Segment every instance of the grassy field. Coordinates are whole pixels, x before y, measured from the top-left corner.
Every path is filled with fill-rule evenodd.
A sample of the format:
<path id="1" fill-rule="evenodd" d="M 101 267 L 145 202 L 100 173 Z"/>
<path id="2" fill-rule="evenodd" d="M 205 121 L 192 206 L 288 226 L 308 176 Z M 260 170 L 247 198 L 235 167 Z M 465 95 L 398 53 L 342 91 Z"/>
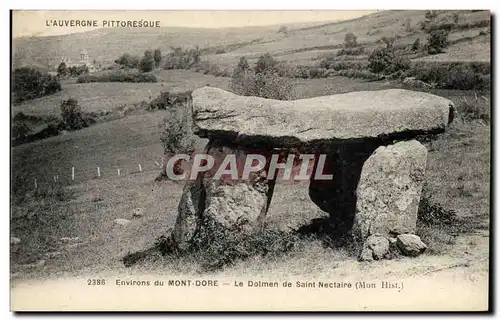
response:
<path id="1" fill-rule="evenodd" d="M 137 110 L 133 113 L 80 130 L 14 147 L 12 151 L 12 194 L 11 233 L 22 241 L 11 246 L 11 268 L 13 281 L 42 277 L 53 278 L 71 275 L 101 275 L 112 272 L 130 274 L 154 271 L 171 274 L 199 274 L 199 262 L 188 259 L 166 259 L 157 255 L 131 268 L 125 268 L 121 260 L 127 254 L 151 248 L 157 238 L 167 233 L 174 223 L 183 184 L 155 179 L 160 172 L 158 165 L 163 154 L 158 125 L 167 112 Z M 455 267 L 485 275 L 488 270 L 490 167 L 490 92 L 434 89 L 431 93 L 451 99 L 458 108 L 458 114 L 448 131 L 426 145 L 429 151 L 426 175 L 425 199 L 465 220 L 458 233 L 448 227 L 428 226 L 417 231 L 430 248 L 420 258 L 375 262 L 368 267 L 359 262 L 349 249 L 324 246 L 324 239 L 317 237 L 300 240 L 290 252 L 266 257 L 256 256 L 227 267 L 224 272 L 236 276 L 322 275 L 331 277 L 360 275 L 373 277 L 421 275 Z M 326 55 L 337 52 L 347 32 L 354 32 L 367 51 L 382 45 L 376 42 L 383 36 L 399 36 L 395 44 L 409 44 L 425 34 L 418 26 L 424 19 L 425 11 L 381 12 L 345 22 L 296 26 L 286 35 L 276 33 L 276 27 L 225 30 L 175 30 L 168 33 L 133 33 L 125 37 L 120 31 L 100 30 L 93 32 L 83 42 L 82 35 L 50 37 L 39 39 L 20 39 L 16 44 L 24 60 L 53 62 L 63 47 L 70 47 L 73 54 L 84 48 L 104 61 L 111 61 L 123 52 L 140 53 L 148 46 L 166 48 L 171 45 L 231 48 L 227 53 L 206 55 L 202 57 L 222 66 L 233 67 L 241 56 L 247 56 L 252 64 L 263 52 L 270 52 L 280 61 L 308 65 L 315 64 Z M 231 79 L 187 70 L 158 70 L 152 71 L 159 83 L 96 83 L 76 84 L 74 80 L 65 80 L 59 93 L 12 106 L 12 114 L 59 115 L 61 100 L 75 98 L 86 112 L 112 111 L 153 99 L 163 91 L 186 91 L 208 85 L 228 90 Z M 275 190 L 267 222 L 272 229 L 286 230 L 298 228 L 326 215 L 309 198 L 306 184 L 279 184 Z M 367 81 L 336 76 L 322 79 L 290 79 L 294 87 L 294 98 L 305 98 L 356 91 L 368 91 L 403 87 L 398 81 Z M 471 28 L 451 33 L 450 38 L 457 43 L 450 46 L 446 53 L 414 60 L 489 60 L 489 36 L 477 36 L 481 28 Z M 489 20 L 489 12 L 460 12 L 459 23 Z M 34 51 L 41 57 L 37 60 L 28 49 L 35 45 L 51 54 Z M 119 218 L 131 220 L 130 224 L 122 227 L 113 221 Z M 449 19 L 452 13 L 442 13 L 437 19 Z M 71 167 L 75 167 L 75 181 L 71 180 Z M 411 31 L 403 25 L 402 21 L 410 21 Z M 348 59 L 367 60 L 364 55 Z M 100 43 L 108 45 L 108 50 L 101 50 Z M 102 177 L 96 177 L 99 165 Z"/>
<path id="2" fill-rule="evenodd" d="M 161 111 L 128 116 L 122 119 L 99 124 L 82 130 L 16 147 L 12 150 L 13 182 L 22 185 L 23 198 L 13 204 L 11 232 L 23 242 L 13 246 L 12 271 L 15 279 L 45 276 L 52 278 L 64 275 L 75 275 L 110 270 L 122 271 L 167 270 L 172 273 L 199 273 L 196 263 L 179 260 L 167 261 L 159 258 L 127 270 L 120 261 L 126 254 L 150 248 L 156 239 L 173 226 L 183 184 L 171 182 L 154 182 L 159 170 L 154 161 L 159 161 L 163 151 L 159 141 L 157 125 L 164 113 Z M 452 264 L 451 260 L 443 260 L 443 256 L 461 257 L 473 247 L 475 256 L 481 256 L 483 264 L 488 252 L 483 236 L 488 225 L 489 201 L 490 128 L 488 124 L 480 121 L 463 121 L 460 114 L 448 132 L 427 145 L 429 151 L 426 189 L 432 200 L 456 212 L 461 217 L 472 217 L 474 222 L 467 234 L 458 237 L 430 229 L 422 236 L 432 249 L 419 260 L 416 266 L 425 272 L 431 266 Z M 241 262 L 227 269 L 237 275 L 264 273 L 268 268 L 276 273 L 331 273 L 331 263 L 343 271 L 351 269 L 357 264 L 354 256 L 345 250 L 322 247 L 320 240 L 307 240 L 300 243 L 296 250 L 279 257 L 260 257 Z M 298 228 L 313 219 L 326 216 L 308 198 L 306 185 L 277 185 L 268 216 L 269 226 L 279 229 Z M 302 96 L 313 96 L 358 90 L 377 90 L 391 87 L 390 83 L 381 82 L 361 83 L 339 77 L 330 79 L 305 80 L 296 84 Z M 434 93 L 453 99 L 458 106 L 464 98 L 478 108 L 488 109 L 490 103 L 480 97 L 476 103 L 474 92 L 452 91 L 438 91 Z M 417 269 L 405 259 L 392 263 L 406 269 Z M 128 226 L 120 226 L 113 222 L 117 217 L 132 220 Z M 57 173 L 64 189 L 54 188 L 53 177 Z M 70 181 L 71 165 L 76 167 L 76 180 Z M 378 265 L 385 274 L 391 269 L 389 263 Z M 34 262 L 43 259 L 47 261 L 43 267 L 32 266 Z M 33 179 L 38 179 L 39 192 L 34 192 Z M 102 177 L 97 178 L 96 166 L 101 166 Z M 63 237 L 79 238 L 72 241 L 60 241 Z M 138 163 L 142 164 L 143 172 L 138 172 Z M 117 168 L 121 168 L 121 176 L 117 176 Z M 308 266 L 313 258 L 317 264 Z M 142 217 L 133 217 L 139 211 Z"/>
<path id="3" fill-rule="evenodd" d="M 77 100 L 83 111 L 90 112 L 96 112 L 111 111 L 116 108 L 128 105 L 136 104 L 144 101 L 148 102 L 152 99 L 156 98 L 162 91 L 181 91 L 192 90 L 209 84 L 220 88 L 227 89 L 229 82 L 228 78 L 212 76 L 185 70 L 158 70 L 154 72 L 158 79 L 158 83 L 122 83 L 118 82 L 100 83 L 88 83 L 80 84 L 72 82 L 63 82 L 61 91 L 55 94 L 28 101 L 21 104 L 12 106 L 12 114 L 19 112 L 38 116 L 51 115 L 60 115 L 60 109 L 61 101 L 72 98 Z"/>

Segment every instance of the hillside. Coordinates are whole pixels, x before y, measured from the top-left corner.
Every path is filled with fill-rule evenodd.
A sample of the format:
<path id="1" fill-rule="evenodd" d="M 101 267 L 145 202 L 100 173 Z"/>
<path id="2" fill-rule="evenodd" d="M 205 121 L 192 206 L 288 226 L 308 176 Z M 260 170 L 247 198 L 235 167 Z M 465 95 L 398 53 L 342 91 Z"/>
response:
<path id="1" fill-rule="evenodd" d="M 90 59 L 104 65 L 111 63 L 122 54 L 127 52 L 140 55 L 148 48 L 159 48 L 164 52 L 168 52 L 174 45 L 186 48 L 198 46 L 204 50 L 204 58 L 211 61 L 232 66 L 240 56 L 255 58 L 267 51 L 285 61 L 299 63 L 307 63 L 322 55 L 333 53 L 342 45 L 346 33 L 351 32 L 355 34 L 359 43 L 370 49 L 374 48 L 382 37 L 396 37 L 395 45 L 410 44 L 418 38 L 426 40 L 426 32 L 420 28 L 425 20 L 425 11 L 421 10 L 411 11 L 383 11 L 349 20 L 325 23 L 288 25 L 288 33 L 278 33 L 279 26 L 216 29 L 186 28 L 162 28 L 151 30 L 125 29 L 103 29 L 82 33 L 59 36 L 43 37 L 17 38 L 13 40 L 15 66 L 30 65 L 54 67 L 64 55 L 76 60 L 83 48 L 89 52 Z M 443 11 L 438 13 L 435 23 L 454 21 L 455 25 L 462 25 L 461 30 L 451 30 L 450 41 L 467 38 L 474 43 L 487 41 L 482 38 L 475 39 L 478 34 L 488 28 L 478 27 L 477 23 L 490 20 L 490 11 Z M 478 45 L 474 50 L 480 61 L 489 59 L 489 47 Z M 452 54 L 452 58 L 461 59 L 469 54 Z M 458 42 L 451 50 L 455 52 L 464 45 Z M 217 50 L 224 53 L 215 54 Z M 456 13 L 457 20 L 453 20 Z"/>

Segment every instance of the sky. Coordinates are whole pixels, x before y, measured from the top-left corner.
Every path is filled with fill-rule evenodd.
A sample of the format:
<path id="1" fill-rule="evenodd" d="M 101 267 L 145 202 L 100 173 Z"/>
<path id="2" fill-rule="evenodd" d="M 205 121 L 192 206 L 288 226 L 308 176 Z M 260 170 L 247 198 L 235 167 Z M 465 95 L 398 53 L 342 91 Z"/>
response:
<path id="1" fill-rule="evenodd" d="M 24 10 L 13 12 L 12 23 L 12 34 L 13 38 L 22 37 L 59 35 L 98 29 L 94 27 L 69 27 L 49 26 L 45 24 L 54 20 L 97 20 L 100 28 L 104 20 L 159 20 L 162 27 L 177 27 L 216 28 L 274 25 L 296 23 L 330 21 L 352 19 L 375 11 L 320 10 L 283 11 L 180 11 L 80 11 L 46 11 Z"/>

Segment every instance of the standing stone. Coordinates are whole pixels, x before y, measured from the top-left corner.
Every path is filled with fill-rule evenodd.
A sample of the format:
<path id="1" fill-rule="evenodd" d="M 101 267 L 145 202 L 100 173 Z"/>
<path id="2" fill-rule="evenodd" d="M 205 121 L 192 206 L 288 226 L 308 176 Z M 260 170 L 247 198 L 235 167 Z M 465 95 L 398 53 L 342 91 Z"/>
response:
<path id="1" fill-rule="evenodd" d="M 226 229 L 240 233 L 251 233 L 261 227 L 265 219 L 273 191 L 275 180 L 267 180 L 267 171 L 270 153 L 265 151 L 259 151 L 249 150 L 239 147 L 228 147 L 224 143 L 212 141 L 209 146 L 208 154 L 214 157 L 216 164 L 212 170 L 204 174 L 202 180 L 202 184 L 205 195 L 205 201 L 203 215 L 203 220 L 208 220 L 216 223 Z M 248 154 L 260 154 L 266 158 L 266 165 L 264 169 L 250 174 L 248 179 L 242 179 L 242 171 Z M 222 162 L 229 155 L 235 155 L 236 162 L 238 171 L 238 175 L 235 179 L 229 175 L 224 175 L 220 178 L 214 177 Z"/>
<path id="2" fill-rule="evenodd" d="M 424 178 L 427 156 L 427 149 L 416 140 L 395 143 L 392 145 L 379 147 L 367 160 L 363 166 L 360 180 L 357 189 L 357 196 L 356 211 L 353 229 L 353 236 L 358 241 L 364 242 L 370 235 L 377 234 L 388 236 L 392 234 L 414 233 L 416 228 L 417 214 Z"/>
<path id="3" fill-rule="evenodd" d="M 230 143 L 211 140 L 203 152 L 215 158 L 215 166 L 210 170 L 199 174 L 196 180 L 188 181 L 185 185 L 178 209 L 178 213 L 172 237 L 179 250 L 187 250 L 196 234 L 207 224 L 212 224 L 235 233 L 249 234 L 260 228 L 264 222 L 274 188 L 275 180 L 267 180 L 267 167 L 257 172 L 250 173 L 249 179 L 241 179 L 242 171 L 247 155 L 257 153 L 266 155 L 266 164 L 269 163 L 269 152 L 252 151 L 241 148 L 229 147 Z M 222 162 L 229 155 L 235 155 L 237 174 L 237 178 L 225 173 L 221 178 L 215 176 Z M 223 168 L 227 169 L 233 164 Z"/>

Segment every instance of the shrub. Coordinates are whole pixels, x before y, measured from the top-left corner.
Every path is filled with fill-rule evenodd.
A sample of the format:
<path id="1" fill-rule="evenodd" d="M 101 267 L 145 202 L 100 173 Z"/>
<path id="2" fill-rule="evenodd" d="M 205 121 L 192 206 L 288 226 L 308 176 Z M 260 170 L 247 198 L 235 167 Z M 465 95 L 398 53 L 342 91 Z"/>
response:
<path id="1" fill-rule="evenodd" d="M 164 65 L 164 69 L 170 70 L 171 69 L 188 69 L 201 63 L 201 51 L 198 46 L 193 49 L 185 50 L 180 47 L 176 47 L 172 48 L 172 52 L 171 52 L 163 59 L 165 60 Z"/>
<path id="2" fill-rule="evenodd" d="M 470 63 L 436 63 L 418 62 L 412 66 L 408 73 L 409 75 L 413 76 L 417 79 L 428 83 L 435 84 L 435 88 L 466 90 L 480 90 L 490 88 L 490 76 L 491 68 L 489 63 L 478 63 L 474 62 Z"/>
<path id="3" fill-rule="evenodd" d="M 60 76 L 66 76 L 68 73 L 68 69 L 65 62 L 64 61 L 60 63 L 57 69 L 57 74 Z"/>
<path id="4" fill-rule="evenodd" d="M 20 119 L 16 119 L 16 117 L 15 116 L 13 122 L 12 126 L 11 139 L 12 139 L 14 143 L 20 143 L 25 141 L 28 136 L 31 132 L 31 130 L 24 120 Z"/>
<path id="5" fill-rule="evenodd" d="M 181 92 L 176 93 L 170 92 L 163 92 L 157 97 L 152 101 L 149 104 L 147 108 L 149 110 L 164 110 L 170 107 L 175 107 L 181 104 L 187 104 L 191 99 L 191 95 L 192 91 L 187 91 Z"/>
<path id="6" fill-rule="evenodd" d="M 257 61 L 254 69 L 255 73 L 272 72 L 276 72 L 278 63 L 269 53 L 267 53 L 259 57 L 258 61 Z"/>
<path id="7" fill-rule="evenodd" d="M 384 73 L 388 74 L 409 69 L 410 67 L 410 61 L 408 58 L 396 55 L 393 48 L 380 48 L 373 51 L 369 58 L 369 63 L 368 67 L 372 72 L 377 73 Z"/>
<path id="8" fill-rule="evenodd" d="M 272 99 L 287 100 L 293 99 L 293 85 L 290 79 L 285 77 L 281 77 L 275 72 L 268 72 L 256 73 L 250 70 L 246 70 L 233 76 L 230 87 L 232 91 L 239 95 L 250 96 L 254 96 Z"/>
<path id="9" fill-rule="evenodd" d="M 344 48 L 342 49 L 337 52 L 337 56 L 346 55 L 361 55 L 365 53 L 364 47 L 358 47 L 356 48 Z"/>
<path id="10" fill-rule="evenodd" d="M 148 72 L 152 71 L 155 67 L 155 59 L 153 53 L 154 52 L 150 50 L 146 50 L 144 53 L 144 55 L 140 61 L 139 66 L 139 70 L 143 72 Z"/>
<path id="11" fill-rule="evenodd" d="M 162 54 L 160 49 L 155 49 L 154 52 L 153 56 L 154 56 L 155 67 L 159 67 L 160 64 L 162 60 Z"/>
<path id="12" fill-rule="evenodd" d="M 159 124 L 160 138 L 165 154 L 172 154 L 183 153 L 190 154 L 194 152 L 196 145 L 196 138 L 194 135 L 192 125 L 193 127 L 191 103 L 190 100 L 188 103 L 182 104 L 177 104 L 171 108 L 167 109 L 168 113 Z"/>
<path id="13" fill-rule="evenodd" d="M 15 69 L 12 76 L 12 84 L 13 102 L 17 104 L 23 101 L 49 95 L 61 90 L 61 85 L 58 79 L 55 77 L 32 68 L 23 67 Z"/>
<path id="14" fill-rule="evenodd" d="M 124 67 L 133 68 L 137 68 L 139 67 L 140 59 L 138 56 L 133 56 L 127 53 L 126 53 L 116 60 L 114 62 Z"/>
<path id="15" fill-rule="evenodd" d="M 435 31 L 431 31 L 428 37 L 428 39 L 427 50 L 430 55 L 437 54 L 443 52 L 442 50 L 448 46 L 449 45 L 448 38 L 448 32 L 445 30 L 433 30 Z"/>
<path id="16" fill-rule="evenodd" d="M 128 71 L 122 70 L 114 70 L 98 75 L 83 75 L 77 78 L 77 83 L 103 82 L 120 82 L 143 83 L 157 83 L 157 78 L 152 74 L 145 74 L 137 72 Z"/>
<path id="17" fill-rule="evenodd" d="M 357 41 L 357 37 L 352 33 L 347 33 L 344 38 L 344 47 L 346 48 L 350 48 L 355 47 L 358 45 Z"/>
<path id="18" fill-rule="evenodd" d="M 60 108 L 61 108 L 61 114 L 62 122 L 66 130 L 77 130 L 82 128 L 87 127 L 87 123 L 83 116 L 81 108 L 76 100 L 70 98 L 70 99 L 62 101 Z"/>

